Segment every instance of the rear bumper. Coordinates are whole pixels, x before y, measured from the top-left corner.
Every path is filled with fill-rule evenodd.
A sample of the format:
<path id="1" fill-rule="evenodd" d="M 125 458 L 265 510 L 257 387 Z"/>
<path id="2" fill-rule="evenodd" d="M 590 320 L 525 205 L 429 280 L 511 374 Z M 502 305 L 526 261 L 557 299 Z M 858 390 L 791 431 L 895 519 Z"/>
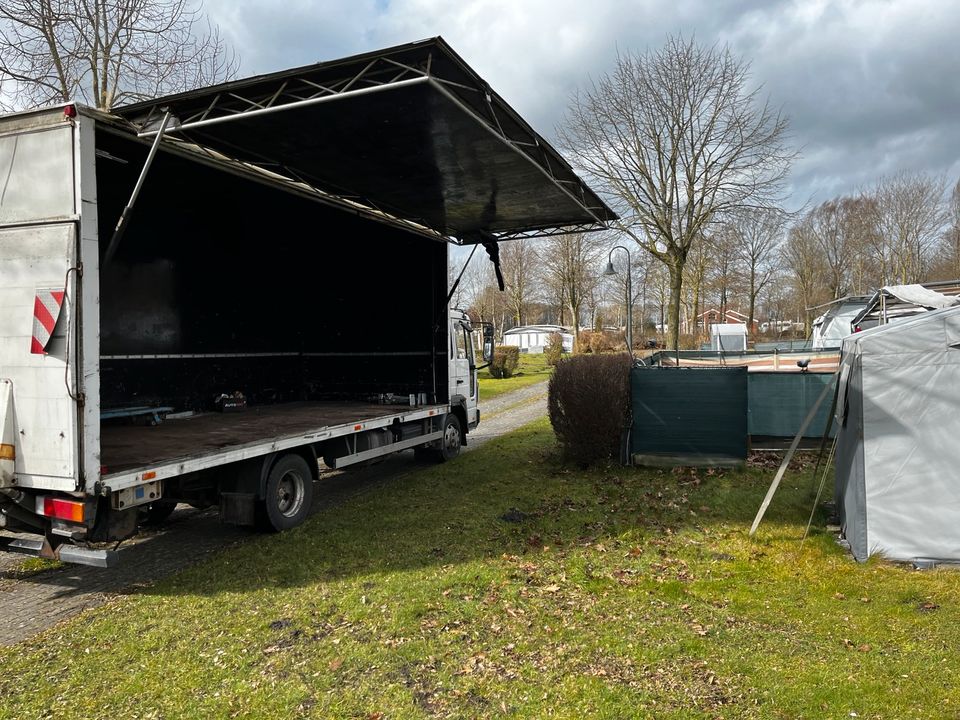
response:
<path id="1" fill-rule="evenodd" d="M 31 556 L 62 561 L 62 562 L 100 567 L 111 567 L 117 564 L 119 557 L 118 552 L 107 550 L 98 550 L 83 548 L 70 544 L 63 544 L 53 549 L 44 538 L 36 538 L 0 536 L 0 551 L 14 552 Z"/>

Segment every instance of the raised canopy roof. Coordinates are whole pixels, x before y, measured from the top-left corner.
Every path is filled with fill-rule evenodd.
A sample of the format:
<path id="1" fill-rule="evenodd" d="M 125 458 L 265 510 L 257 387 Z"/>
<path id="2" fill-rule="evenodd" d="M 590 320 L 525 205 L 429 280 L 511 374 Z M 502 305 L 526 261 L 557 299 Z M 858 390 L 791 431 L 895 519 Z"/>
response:
<path id="1" fill-rule="evenodd" d="M 155 133 L 166 110 L 172 114 L 166 133 L 337 197 L 425 227 L 463 242 L 542 235 L 595 229 L 617 217 L 554 150 L 439 37 L 384 50 L 255 77 L 121 107 L 114 112 L 137 125 L 145 136 Z"/>

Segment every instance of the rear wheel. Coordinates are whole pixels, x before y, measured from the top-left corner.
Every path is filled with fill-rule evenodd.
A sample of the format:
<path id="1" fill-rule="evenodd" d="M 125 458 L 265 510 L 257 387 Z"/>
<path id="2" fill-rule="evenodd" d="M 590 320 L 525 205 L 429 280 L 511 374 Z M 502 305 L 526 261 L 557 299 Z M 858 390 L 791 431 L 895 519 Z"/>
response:
<path id="1" fill-rule="evenodd" d="M 161 524 L 168 519 L 177 506 L 177 502 L 173 500 L 160 499 L 140 508 L 139 523 L 146 525 L 157 525 Z"/>
<path id="2" fill-rule="evenodd" d="M 276 460 L 270 470 L 266 483 L 264 497 L 260 502 L 260 525 L 268 530 L 281 531 L 295 527 L 305 521 L 310 511 L 313 494 L 313 476 L 307 463 L 301 455 L 289 454 Z"/>

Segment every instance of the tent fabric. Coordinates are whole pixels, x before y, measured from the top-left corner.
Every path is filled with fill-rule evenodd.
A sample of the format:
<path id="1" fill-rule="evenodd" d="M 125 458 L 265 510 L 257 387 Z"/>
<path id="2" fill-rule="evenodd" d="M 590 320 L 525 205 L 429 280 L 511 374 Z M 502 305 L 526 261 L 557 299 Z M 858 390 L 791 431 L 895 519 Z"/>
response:
<path id="1" fill-rule="evenodd" d="M 835 348 L 841 345 L 843 339 L 852 333 L 852 320 L 865 308 L 869 298 L 863 297 L 850 297 L 835 301 L 827 311 L 814 320 L 812 334 L 812 349 L 820 350 L 828 347 Z"/>
<path id="2" fill-rule="evenodd" d="M 835 492 L 841 515 L 842 527 L 855 558 L 862 561 L 875 554 L 902 561 L 928 560 L 959 561 L 960 553 L 960 442 L 960 306 L 927 313 L 851 336 L 843 344 L 837 407 L 838 425 Z"/>
<path id="3" fill-rule="evenodd" d="M 943 309 L 960 303 L 960 298 L 948 296 L 930 289 L 918 284 L 911 284 L 907 285 L 895 285 L 882 287 L 882 291 L 904 302 L 932 309 Z"/>
<path id="4" fill-rule="evenodd" d="M 875 292 L 863 309 L 851 320 L 851 325 L 867 329 L 894 320 L 898 320 L 931 310 L 942 309 L 960 304 L 960 288 L 956 281 L 931 283 L 924 285 L 917 284 L 885 286 Z"/>

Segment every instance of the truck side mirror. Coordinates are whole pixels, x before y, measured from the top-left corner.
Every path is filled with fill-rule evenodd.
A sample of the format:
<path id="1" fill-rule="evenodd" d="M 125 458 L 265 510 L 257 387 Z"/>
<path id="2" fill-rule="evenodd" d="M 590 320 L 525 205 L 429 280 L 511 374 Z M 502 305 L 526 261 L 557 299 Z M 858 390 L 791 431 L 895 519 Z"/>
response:
<path id="1" fill-rule="evenodd" d="M 483 343 L 482 356 L 484 361 L 488 363 L 492 361 L 494 352 L 494 327 L 490 324 L 484 324 L 483 329 Z"/>

